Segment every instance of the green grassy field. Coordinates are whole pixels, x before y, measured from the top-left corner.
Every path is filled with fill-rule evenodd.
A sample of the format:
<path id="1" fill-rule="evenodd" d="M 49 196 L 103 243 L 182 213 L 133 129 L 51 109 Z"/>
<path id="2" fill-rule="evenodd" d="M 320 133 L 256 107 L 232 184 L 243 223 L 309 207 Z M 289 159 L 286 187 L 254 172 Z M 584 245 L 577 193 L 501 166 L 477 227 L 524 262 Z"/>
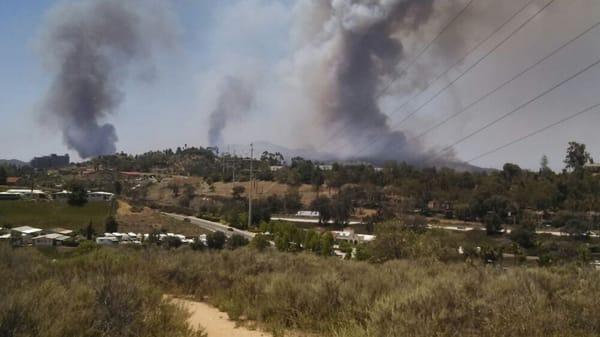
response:
<path id="1" fill-rule="evenodd" d="M 85 227 L 91 220 L 96 230 L 103 230 L 105 218 L 109 215 L 110 203 L 96 202 L 88 203 L 82 207 L 69 206 L 67 203 L 49 202 L 21 201 L 0 201 L 0 226 L 4 227 L 8 225 L 13 227 L 26 225 L 41 228 L 45 228 L 60 227 L 77 230 Z"/>

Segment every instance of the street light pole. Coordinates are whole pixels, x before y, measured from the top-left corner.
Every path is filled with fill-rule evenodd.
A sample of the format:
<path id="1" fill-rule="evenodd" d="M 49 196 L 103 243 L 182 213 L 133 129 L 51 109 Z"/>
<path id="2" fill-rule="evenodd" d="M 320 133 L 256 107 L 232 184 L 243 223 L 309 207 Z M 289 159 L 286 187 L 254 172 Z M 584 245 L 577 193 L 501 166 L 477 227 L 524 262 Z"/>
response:
<path id="1" fill-rule="evenodd" d="M 253 145 L 251 142 L 250 147 L 250 177 L 249 181 L 248 202 L 248 228 L 250 228 L 252 224 L 252 201 L 253 179 Z"/>

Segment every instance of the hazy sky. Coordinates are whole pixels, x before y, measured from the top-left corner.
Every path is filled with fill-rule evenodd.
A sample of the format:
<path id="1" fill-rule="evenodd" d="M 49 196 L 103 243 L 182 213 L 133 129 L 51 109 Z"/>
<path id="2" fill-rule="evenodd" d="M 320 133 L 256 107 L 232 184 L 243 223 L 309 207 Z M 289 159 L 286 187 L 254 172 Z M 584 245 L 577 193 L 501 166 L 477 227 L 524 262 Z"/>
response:
<path id="1" fill-rule="evenodd" d="M 318 122 L 311 113 L 297 108 L 311 106 L 290 92 L 295 80 L 287 75 L 293 57 L 299 0 L 173 0 L 171 6 L 178 29 L 178 45 L 157 56 L 154 81 L 139 81 L 133 73 L 122 83 L 125 96 L 121 105 L 106 121 L 114 124 L 118 134 L 117 150 L 135 153 L 184 145 L 207 146 L 209 116 L 218 99 L 218 90 L 225 77 L 234 75 L 251 79 L 255 83 L 256 97 L 252 109 L 224 129 L 226 143 L 239 144 L 263 140 L 291 147 L 311 147 L 336 152 L 349 152 L 329 144 L 322 144 L 325 138 L 311 137 L 310 124 Z M 77 158 L 64 144 L 61 132 L 42 124 L 40 104 L 52 80 L 52 72 L 44 66 L 37 43 L 48 11 L 60 2 L 49 0 L 5 0 L 0 2 L 0 39 L 2 64 L 0 71 L 0 158 L 28 160 L 33 156 L 51 153 L 68 153 Z M 600 20 L 600 0 L 556 0 L 544 12 L 436 99 L 398 127 L 409 135 L 418 134 L 477 99 L 582 32 Z M 600 55 L 600 26 L 510 85 L 425 137 L 424 146 L 429 149 L 443 148 L 548 89 L 599 59 Z M 417 92 L 403 83 L 412 83 L 411 78 L 428 82 L 458 59 L 441 59 L 439 52 L 444 46 L 444 38 L 460 33 L 462 49 L 465 53 L 525 4 L 527 0 L 474 0 L 472 7 L 411 67 L 409 73 L 380 100 L 380 107 L 389 117 L 389 124 L 395 125 L 445 84 L 439 81 L 399 111 L 398 107 Z M 600 103 L 600 64 L 531 105 L 456 147 L 457 158 L 467 160 L 594 104 Z M 560 168 L 568 140 L 586 143 L 593 157 L 600 162 L 600 108 L 475 162 L 479 166 L 498 167 L 506 161 L 537 169 L 541 155 L 546 154 L 554 168 Z M 511 23 L 466 59 L 462 65 L 448 75 L 450 81 L 482 56 L 549 0 L 537 0 Z M 409 37 L 405 46 L 409 55 L 415 55 L 435 36 L 438 27 L 426 27 Z M 436 13 L 442 23 L 453 14 L 444 12 L 452 3 L 465 4 L 467 0 L 437 0 Z"/>

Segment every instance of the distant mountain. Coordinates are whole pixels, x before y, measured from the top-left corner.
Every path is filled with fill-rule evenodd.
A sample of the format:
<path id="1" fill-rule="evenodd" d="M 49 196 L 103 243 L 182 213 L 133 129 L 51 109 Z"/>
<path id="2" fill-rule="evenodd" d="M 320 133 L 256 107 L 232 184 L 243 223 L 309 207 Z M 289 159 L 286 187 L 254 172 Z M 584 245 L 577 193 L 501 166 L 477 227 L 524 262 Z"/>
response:
<path id="1" fill-rule="evenodd" d="M 5 160 L 7 159 L 0 159 L 0 165 L 11 165 L 19 167 L 27 166 L 30 164 L 16 159 Z"/>
<path id="2" fill-rule="evenodd" d="M 334 162 L 350 164 L 367 163 L 376 166 L 381 166 L 385 162 L 375 159 L 340 159 L 336 155 L 309 148 L 292 149 L 265 141 L 254 142 L 254 154 L 255 158 L 260 157 L 261 153 L 265 151 L 273 153 L 279 152 L 284 156 L 285 160 L 289 163 L 293 157 L 300 157 L 329 164 Z M 493 171 L 493 169 L 484 168 L 476 166 L 464 162 L 457 161 L 453 162 L 447 162 L 434 166 L 445 167 L 461 172 L 476 172 Z M 250 146 L 237 144 L 231 145 L 219 149 L 221 153 L 226 152 L 235 153 L 240 156 L 249 156 Z"/>

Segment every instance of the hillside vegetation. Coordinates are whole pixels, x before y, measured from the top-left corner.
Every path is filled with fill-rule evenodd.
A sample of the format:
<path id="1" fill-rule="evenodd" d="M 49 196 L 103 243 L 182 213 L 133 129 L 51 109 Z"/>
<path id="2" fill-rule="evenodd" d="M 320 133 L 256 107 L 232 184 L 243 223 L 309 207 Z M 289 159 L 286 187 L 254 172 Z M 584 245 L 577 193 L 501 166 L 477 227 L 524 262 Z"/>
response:
<path id="1" fill-rule="evenodd" d="M 0 335 L 18 335 L 63 336 L 109 335 L 114 336 L 189 336 L 190 332 L 183 322 L 185 315 L 161 299 L 161 292 L 194 296 L 199 299 L 206 299 L 236 318 L 242 316 L 256 321 L 280 335 L 287 329 L 301 330 L 324 336 L 416 336 L 516 337 L 557 336 L 598 336 L 600 332 L 600 315 L 596 314 L 600 303 L 600 277 L 597 271 L 573 265 L 549 268 L 519 268 L 504 269 L 476 264 L 444 263 L 433 260 L 398 260 L 377 264 L 322 258 L 308 254 L 289 254 L 270 251 L 261 253 L 249 248 L 220 252 L 172 251 L 150 248 L 136 250 L 129 248 L 84 251 L 82 246 L 80 254 L 64 259 L 52 252 L 47 258 L 30 249 L 12 250 L 5 248 L 0 250 L 1 281 L 14 286 L 2 288 L 0 308 Z M 61 310 L 53 310 L 55 303 L 61 303 Z"/>

